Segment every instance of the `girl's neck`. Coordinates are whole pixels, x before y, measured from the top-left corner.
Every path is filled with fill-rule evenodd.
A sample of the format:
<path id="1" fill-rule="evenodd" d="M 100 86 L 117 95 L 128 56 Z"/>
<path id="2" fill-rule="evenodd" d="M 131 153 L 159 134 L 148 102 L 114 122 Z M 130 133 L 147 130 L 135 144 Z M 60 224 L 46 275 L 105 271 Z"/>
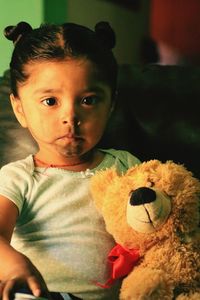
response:
<path id="1" fill-rule="evenodd" d="M 91 169 L 95 167 L 103 160 L 104 155 L 102 152 L 95 150 L 91 150 L 93 151 L 90 151 L 84 155 L 75 159 L 76 158 L 59 160 L 55 163 L 49 159 L 44 158 L 44 156 L 41 156 L 38 152 L 34 157 L 34 163 L 36 167 L 51 168 L 59 168 L 68 170 L 73 171 L 84 171 L 87 169 Z"/>

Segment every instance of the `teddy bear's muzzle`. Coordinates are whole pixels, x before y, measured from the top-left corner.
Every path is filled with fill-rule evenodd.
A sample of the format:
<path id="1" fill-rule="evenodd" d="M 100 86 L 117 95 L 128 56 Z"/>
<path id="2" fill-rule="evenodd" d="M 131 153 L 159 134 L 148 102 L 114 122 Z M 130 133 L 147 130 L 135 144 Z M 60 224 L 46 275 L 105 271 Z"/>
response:
<path id="1" fill-rule="evenodd" d="M 140 187 L 130 193 L 130 198 L 127 205 L 127 221 L 130 226 L 135 230 L 139 232 L 145 233 L 149 233 L 153 232 L 162 226 L 166 221 L 171 211 L 171 201 L 169 197 L 165 194 L 158 190 L 150 188 L 144 187 Z"/>

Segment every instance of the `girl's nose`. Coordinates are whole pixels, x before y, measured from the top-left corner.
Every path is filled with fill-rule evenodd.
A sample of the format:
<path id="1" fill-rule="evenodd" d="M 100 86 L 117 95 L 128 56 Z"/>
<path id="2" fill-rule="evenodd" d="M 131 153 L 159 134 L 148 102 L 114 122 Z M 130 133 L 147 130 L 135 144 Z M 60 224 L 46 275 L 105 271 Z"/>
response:
<path id="1" fill-rule="evenodd" d="M 65 124 L 67 124 L 73 127 L 78 126 L 80 126 L 81 122 L 78 118 L 70 119 L 68 118 L 69 119 L 64 118 L 66 119 L 63 119 L 62 123 Z"/>
<path id="2" fill-rule="evenodd" d="M 76 107 L 73 105 L 69 105 L 65 107 L 63 107 L 62 114 L 62 118 L 61 116 L 62 122 L 63 124 L 67 124 L 74 127 L 75 126 L 76 126 L 81 123 L 80 122 L 77 111 Z"/>

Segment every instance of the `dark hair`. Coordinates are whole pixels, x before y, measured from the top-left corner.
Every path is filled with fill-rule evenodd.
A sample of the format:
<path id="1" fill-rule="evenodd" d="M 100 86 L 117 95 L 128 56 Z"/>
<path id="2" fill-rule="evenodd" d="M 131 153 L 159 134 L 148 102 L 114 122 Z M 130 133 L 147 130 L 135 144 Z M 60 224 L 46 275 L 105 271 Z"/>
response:
<path id="1" fill-rule="evenodd" d="M 11 87 L 12 93 L 16 96 L 18 95 L 17 88 L 17 83 L 22 83 L 26 81 L 29 75 L 25 71 L 25 65 L 31 62 L 50 60 L 62 60 L 66 58 L 80 58 L 85 57 L 94 63 L 97 67 L 98 74 L 101 80 L 110 86 L 113 94 L 115 93 L 117 80 L 117 63 L 111 49 L 115 46 L 115 33 L 107 22 L 100 22 L 95 27 L 95 31 L 91 30 L 87 27 L 72 23 L 65 23 L 61 25 L 48 24 L 42 25 L 36 29 L 32 29 L 28 23 L 24 22 L 20 22 L 17 26 L 9 26 L 5 28 L 4 35 L 9 39 L 13 41 L 15 45 L 10 64 Z"/>

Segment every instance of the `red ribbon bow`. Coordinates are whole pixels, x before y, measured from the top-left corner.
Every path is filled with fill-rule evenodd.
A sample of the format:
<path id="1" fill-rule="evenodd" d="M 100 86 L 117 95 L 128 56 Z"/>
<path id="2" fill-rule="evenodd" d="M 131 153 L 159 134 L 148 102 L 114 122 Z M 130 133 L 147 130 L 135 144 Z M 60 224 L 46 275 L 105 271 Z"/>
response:
<path id="1" fill-rule="evenodd" d="M 103 284 L 97 282 L 96 284 L 101 287 L 104 288 L 109 288 L 113 284 L 116 279 L 123 277 L 130 273 L 133 268 L 136 264 L 140 257 L 139 254 L 139 250 L 137 249 L 126 249 L 121 246 L 121 245 L 117 244 L 114 248 L 113 247 L 108 255 L 108 261 L 110 265 L 111 269 L 111 273 L 110 278 L 105 282 L 107 283 Z"/>

